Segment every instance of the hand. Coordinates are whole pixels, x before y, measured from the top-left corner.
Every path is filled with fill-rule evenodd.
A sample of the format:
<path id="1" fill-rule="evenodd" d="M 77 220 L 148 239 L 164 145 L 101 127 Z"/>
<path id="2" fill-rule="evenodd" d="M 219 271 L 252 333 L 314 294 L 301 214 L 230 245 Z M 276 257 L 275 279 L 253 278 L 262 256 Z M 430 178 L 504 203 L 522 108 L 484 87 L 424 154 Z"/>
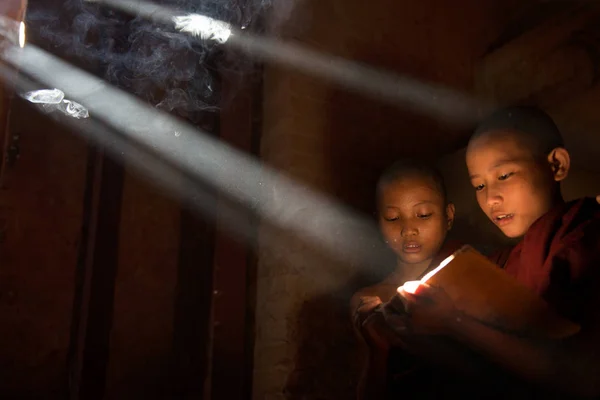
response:
<path id="1" fill-rule="evenodd" d="M 600 204 L 600 195 L 596 196 L 596 199 L 599 204 Z"/>
<path id="2" fill-rule="evenodd" d="M 373 348 L 386 351 L 391 347 L 399 344 L 397 336 L 391 328 L 387 324 L 384 315 L 380 310 L 382 303 L 381 299 L 377 296 L 362 296 L 359 305 L 355 313 L 355 323 L 367 343 Z"/>
<path id="3" fill-rule="evenodd" d="M 365 321 L 382 302 L 378 296 L 363 296 L 359 298 L 360 301 L 354 313 L 354 322 L 356 326 L 360 329 Z"/>
<path id="4" fill-rule="evenodd" d="M 396 333 L 402 335 L 408 332 L 409 315 L 407 313 L 405 309 L 404 300 L 398 295 L 393 297 L 390 301 L 384 304 L 380 308 L 380 312 L 389 328 Z"/>
<path id="5" fill-rule="evenodd" d="M 418 282 L 408 282 L 397 290 L 404 303 L 406 311 L 410 316 L 409 321 L 409 329 L 411 333 L 420 334 L 448 334 L 452 325 L 457 319 L 458 313 L 451 299 L 443 289 Z"/>

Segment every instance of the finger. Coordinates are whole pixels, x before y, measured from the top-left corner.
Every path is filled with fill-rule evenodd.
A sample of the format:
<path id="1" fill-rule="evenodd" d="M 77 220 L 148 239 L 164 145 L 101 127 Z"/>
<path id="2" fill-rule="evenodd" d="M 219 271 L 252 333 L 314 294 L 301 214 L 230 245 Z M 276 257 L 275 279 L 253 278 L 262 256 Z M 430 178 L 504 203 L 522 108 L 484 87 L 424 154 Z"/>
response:
<path id="1" fill-rule="evenodd" d="M 364 296 L 360 297 L 360 299 L 361 302 L 366 302 L 381 301 L 379 297 L 377 296 Z"/>
<path id="2" fill-rule="evenodd" d="M 377 314 L 372 314 L 368 316 L 367 316 L 363 322 L 362 321 L 362 326 L 363 328 L 373 323 L 375 323 L 380 316 Z"/>
<path id="3" fill-rule="evenodd" d="M 365 296 L 360 298 L 360 304 L 361 306 L 365 305 L 378 304 L 382 303 L 381 299 L 377 296 Z"/>
<path id="4" fill-rule="evenodd" d="M 358 305 L 357 309 L 358 311 L 363 312 L 371 310 L 378 306 L 378 305 L 382 303 L 379 297 L 364 297 L 360 299 L 359 307 Z"/>
<path id="5" fill-rule="evenodd" d="M 600 196 L 599 194 L 596 198 L 596 200 L 599 204 L 600 202 Z"/>
<path id="6" fill-rule="evenodd" d="M 395 324 L 406 325 L 407 321 L 406 317 L 408 315 L 405 308 L 401 314 L 393 307 L 388 306 L 381 309 L 381 314 L 386 324 L 391 325 Z"/>

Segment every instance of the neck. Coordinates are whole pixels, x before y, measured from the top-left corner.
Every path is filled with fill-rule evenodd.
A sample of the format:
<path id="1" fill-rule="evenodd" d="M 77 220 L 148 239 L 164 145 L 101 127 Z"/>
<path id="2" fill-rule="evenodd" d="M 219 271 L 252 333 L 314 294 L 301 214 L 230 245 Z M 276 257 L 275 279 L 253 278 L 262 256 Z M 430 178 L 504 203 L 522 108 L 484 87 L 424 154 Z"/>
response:
<path id="1" fill-rule="evenodd" d="M 551 197 L 552 207 L 554 207 L 565 203 L 564 199 L 562 195 L 561 187 L 560 182 L 556 182 L 553 184 Z"/>
<path id="2" fill-rule="evenodd" d="M 560 206 L 565 204 L 565 202 L 559 187 L 553 193 L 551 198 L 550 201 L 549 207 L 544 214 L 549 212 L 553 209 Z"/>
<path id="3" fill-rule="evenodd" d="M 553 207 L 564 204 L 565 202 L 561 192 L 560 189 L 559 189 L 557 193 L 553 196 L 552 203 Z"/>
<path id="4" fill-rule="evenodd" d="M 427 270 L 431 263 L 432 259 L 428 259 L 423 261 L 419 263 L 412 264 L 408 264 L 403 262 L 399 259 L 397 259 L 397 263 L 395 271 L 395 274 L 398 280 L 399 280 L 403 283 L 410 280 L 416 280 L 420 276 Z"/>

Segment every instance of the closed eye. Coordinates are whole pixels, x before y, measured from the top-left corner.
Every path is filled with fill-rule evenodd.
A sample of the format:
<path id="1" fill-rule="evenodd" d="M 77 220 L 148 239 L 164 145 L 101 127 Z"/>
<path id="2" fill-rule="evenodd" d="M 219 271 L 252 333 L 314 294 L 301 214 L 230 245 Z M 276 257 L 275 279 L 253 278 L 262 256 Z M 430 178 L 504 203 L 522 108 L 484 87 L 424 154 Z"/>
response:
<path id="1" fill-rule="evenodd" d="M 421 219 L 427 219 L 432 216 L 432 213 L 428 213 L 430 214 L 418 214 L 417 217 Z"/>
<path id="2" fill-rule="evenodd" d="M 399 219 L 399 217 L 385 217 L 383 218 L 387 221 L 391 221 L 389 222 L 395 221 Z"/>

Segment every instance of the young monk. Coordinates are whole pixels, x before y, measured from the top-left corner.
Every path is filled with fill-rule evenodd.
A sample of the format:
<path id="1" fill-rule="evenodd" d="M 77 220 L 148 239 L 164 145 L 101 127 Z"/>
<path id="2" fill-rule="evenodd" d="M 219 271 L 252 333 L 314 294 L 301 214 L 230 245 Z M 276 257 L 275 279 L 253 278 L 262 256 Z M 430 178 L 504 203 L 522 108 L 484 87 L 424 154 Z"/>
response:
<path id="1" fill-rule="evenodd" d="M 469 142 L 466 160 L 470 176 L 480 207 L 494 224 L 507 236 L 522 239 L 509 253 L 497 258 L 506 272 L 540 296 L 560 314 L 581 326 L 580 333 L 563 340 L 534 340 L 510 334 L 458 311 L 443 290 L 423 284 L 410 293 L 403 289 L 399 291 L 405 300 L 409 316 L 404 322 L 410 326 L 427 319 L 438 331 L 458 340 L 516 376 L 522 386 L 521 393 L 531 390 L 526 398 L 600 398 L 600 207 L 594 199 L 583 199 L 567 203 L 561 197 L 560 182 L 567 177 L 570 166 L 570 155 L 564 147 L 562 138 L 552 119 L 538 109 L 517 107 L 501 110 L 482 123 Z"/>
<path id="2" fill-rule="evenodd" d="M 351 306 L 356 330 L 369 346 L 369 359 L 359 390 L 359 397 L 369 399 L 382 399 L 389 393 L 394 374 L 402 376 L 404 382 L 409 381 L 416 386 L 426 374 L 420 372 L 419 362 L 408 354 L 396 351 L 395 346 L 397 337 L 384 322 L 382 315 L 373 311 L 396 294 L 396 290 L 404 281 L 416 279 L 428 271 L 431 265 L 436 265 L 458 248 L 458 244 L 445 243 L 446 237 L 453 223 L 455 210 L 453 204 L 447 200 L 445 185 L 439 172 L 427 164 L 414 161 L 396 162 L 384 172 L 379 181 L 377 188 L 378 217 L 381 232 L 386 243 L 396 255 L 396 266 L 393 272 L 379 284 L 362 289 L 352 297 Z"/>

